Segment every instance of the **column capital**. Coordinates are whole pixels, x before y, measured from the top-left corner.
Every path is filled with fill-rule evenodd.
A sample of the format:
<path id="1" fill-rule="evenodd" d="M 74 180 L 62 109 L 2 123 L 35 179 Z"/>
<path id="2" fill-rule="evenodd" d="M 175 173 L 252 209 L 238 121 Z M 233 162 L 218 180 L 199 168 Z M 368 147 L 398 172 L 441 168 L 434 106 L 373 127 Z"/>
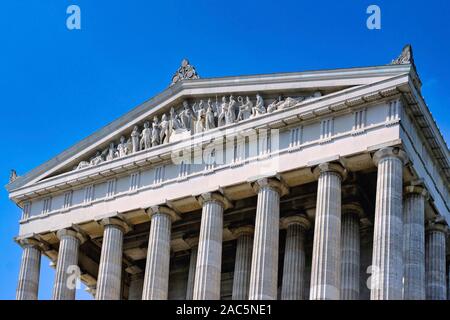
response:
<path id="1" fill-rule="evenodd" d="M 302 226 L 305 230 L 308 230 L 311 226 L 311 224 L 309 220 L 306 215 L 292 215 L 294 216 L 289 216 L 281 218 L 280 221 L 280 228 L 283 229 L 287 229 L 290 225 L 294 225 L 294 224 Z"/>
<path id="2" fill-rule="evenodd" d="M 40 251 L 44 251 L 48 250 L 48 245 L 38 240 L 33 237 L 29 237 L 27 238 L 17 238 L 15 239 L 18 244 L 23 248 L 28 247 L 33 247 L 40 250 Z"/>
<path id="3" fill-rule="evenodd" d="M 59 240 L 62 240 L 63 237 L 68 236 L 74 237 L 79 240 L 80 244 L 84 243 L 87 239 L 85 236 L 80 233 L 73 230 L 67 229 L 59 229 L 56 234 Z"/>
<path id="4" fill-rule="evenodd" d="M 262 178 L 253 182 L 252 185 L 253 190 L 257 193 L 258 193 L 261 188 L 267 187 L 271 188 L 275 190 L 279 193 L 281 197 L 289 193 L 289 189 L 287 185 L 282 180 L 275 177 L 270 177 L 266 178 Z"/>
<path id="5" fill-rule="evenodd" d="M 174 210 L 166 206 L 160 205 L 158 206 L 154 206 L 150 207 L 145 210 L 151 219 L 155 214 L 160 213 L 168 215 L 171 219 L 172 223 L 173 222 L 180 220 L 181 218 Z"/>
<path id="6" fill-rule="evenodd" d="M 407 154 L 401 149 L 397 147 L 386 147 L 375 152 L 373 156 L 373 160 L 376 166 L 378 166 L 379 162 L 383 159 L 388 157 L 392 157 L 400 159 L 402 161 L 403 165 L 405 165 L 409 162 Z"/>
<path id="7" fill-rule="evenodd" d="M 254 226 L 250 225 L 245 225 L 247 226 L 242 226 L 232 229 L 231 231 L 233 234 L 235 238 L 239 238 L 240 236 L 249 235 L 253 235 L 254 233 Z"/>
<path id="8" fill-rule="evenodd" d="M 409 184 L 404 186 L 404 193 L 405 195 L 410 194 L 416 194 L 421 195 L 426 199 L 428 199 L 429 195 L 429 194 L 422 180 L 417 180 L 419 181 L 414 181 Z"/>
<path id="9" fill-rule="evenodd" d="M 191 249 L 198 246 L 199 240 L 199 236 L 190 236 L 184 239 L 184 240 L 188 245 Z"/>
<path id="10" fill-rule="evenodd" d="M 360 219 L 364 217 L 364 211 L 360 203 L 356 202 L 351 202 L 347 203 L 344 203 L 341 208 L 342 215 L 347 214 L 352 214 L 357 215 Z"/>
<path id="11" fill-rule="evenodd" d="M 100 220 L 100 224 L 104 226 L 108 226 L 110 225 L 115 226 L 122 230 L 122 232 L 127 233 L 130 231 L 131 231 L 131 226 L 126 222 L 122 219 L 118 217 L 107 217 L 109 218 L 104 218 Z"/>
<path id="12" fill-rule="evenodd" d="M 224 210 L 231 208 L 233 206 L 230 200 L 225 197 L 225 196 L 218 192 L 206 192 L 196 197 L 197 200 L 200 204 L 203 207 L 204 203 L 212 201 L 217 202 L 222 206 Z"/>
<path id="13" fill-rule="evenodd" d="M 326 162 L 318 165 L 313 169 L 313 173 L 317 180 L 322 173 L 329 172 L 333 172 L 339 174 L 343 181 L 347 176 L 347 171 L 340 163 L 334 162 Z"/>
<path id="14" fill-rule="evenodd" d="M 425 227 L 426 232 L 433 231 L 438 231 L 443 233 L 446 235 L 448 234 L 449 230 L 449 229 L 447 225 L 443 223 L 437 222 L 434 220 L 428 220 L 426 224 L 426 229 Z"/>

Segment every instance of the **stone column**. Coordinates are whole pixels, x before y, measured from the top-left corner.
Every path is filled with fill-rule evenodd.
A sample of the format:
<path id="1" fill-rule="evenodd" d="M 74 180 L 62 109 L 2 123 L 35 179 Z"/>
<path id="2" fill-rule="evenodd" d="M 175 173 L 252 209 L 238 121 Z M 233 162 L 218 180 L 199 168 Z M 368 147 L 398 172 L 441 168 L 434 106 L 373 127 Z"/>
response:
<path id="1" fill-rule="evenodd" d="M 342 206 L 341 253 L 341 279 L 340 300 L 360 300 L 360 219 L 363 214 L 363 208 L 357 203 L 349 203 Z"/>
<path id="2" fill-rule="evenodd" d="M 198 199 L 202 206 L 201 228 L 200 230 L 198 252 L 194 285 L 193 300 L 220 300 L 221 270 L 223 223 L 223 210 L 229 207 L 229 202 L 221 195 L 217 193 L 206 193 L 201 195 Z"/>
<path id="3" fill-rule="evenodd" d="M 287 229 L 285 248 L 281 295 L 281 300 L 304 300 L 305 284 L 305 233 L 310 227 L 310 223 L 305 215 L 296 215 L 287 217 L 281 219 L 281 223 L 282 227 Z"/>
<path id="4" fill-rule="evenodd" d="M 425 198 L 427 193 L 423 187 L 419 186 L 407 186 L 404 191 L 403 214 L 403 263 L 404 267 L 403 300 L 425 300 Z"/>
<path id="5" fill-rule="evenodd" d="M 120 300 L 121 296 L 122 259 L 123 254 L 122 250 L 123 246 L 123 236 L 128 230 L 128 225 L 123 221 L 118 218 L 106 218 L 101 221 L 101 223 L 104 227 L 103 241 L 102 245 L 96 291 L 96 300 Z"/>
<path id="6" fill-rule="evenodd" d="M 371 300 L 402 300 L 403 252 L 403 226 L 402 200 L 403 178 L 403 167 L 407 161 L 407 157 L 405 152 L 397 148 L 388 147 L 380 150 L 375 153 L 373 159 L 376 166 L 378 167 L 375 212 L 371 283 Z"/>
<path id="7" fill-rule="evenodd" d="M 189 266 L 188 279 L 187 283 L 186 296 L 186 300 L 192 300 L 193 298 L 194 287 L 195 279 L 196 266 L 198 254 L 198 241 L 199 241 L 198 237 L 192 237 L 185 240 L 191 248 Z"/>
<path id="8" fill-rule="evenodd" d="M 253 244 L 253 236 L 254 230 L 253 226 L 244 226 L 233 230 L 233 232 L 237 238 L 237 243 L 236 252 L 234 273 L 233 277 L 232 300 L 248 300 L 249 289 L 251 269 L 251 264 Z"/>
<path id="9" fill-rule="evenodd" d="M 147 212 L 151 218 L 150 230 L 146 266 L 142 300 L 167 300 L 168 294 L 169 274 L 170 252 L 171 228 L 172 222 L 178 220 L 179 218 L 173 210 L 163 206 L 158 206 L 147 209 Z"/>
<path id="10" fill-rule="evenodd" d="M 287 187 L 281 182 L 273 178 L 265 178 L 254 182 L 253 187 L 257 193 L 257 205 L 254 240 L 252 256 L 249 296 L 249 300 L 276 300 L 277 296 L 279 233 L 280 197 L 288 192 Z"/>
<path id="11" fill-rule="evenodd" d="M 311 275 L 310 294 L 310 300 L 340 300 L 340 295 L 341 239 L 341 184 L 346 175 L 346 171 L 340 164 L 334 163 L 322 163 L 314 169 L 315 176 L 318 176 L 318 185 L 314 233 L 313 248 L 313 255 Z"/>
<path id="12" fill-rule="evenodd" d="M 444 224 L 431 222 L 427 225 L 426 234 L 426 255 L 425 259 L 426 285 L 426 300 L 446 300 L 446 261 L 445 263 L 446 255 L 446 236 L 448 229 Z"/>
<path id="13" fill-rule="evenodd" d="M 144 283 L 144 276 L 141 272 L 137 274 L 132 274 L 130 277 L 130 281 L 128 295 L 128 300 L 142 300 L 143 291 Z"/>
<path id="14" fill-rule="evenodd" d="M 38 298 L 39 279 L 40 271 L 41 253 L 40 248 L 41 244 L 37 240 L 31 239 L 23 239 L 18 241 L 23 249 L 20 271 L 19 275 L 18 286 L 16 292 L 16 300 L 37 300 Z"/>
<path id="15" fill-rule="evenodd" d="M 67 229 L 62 229 L 57 232 L 57 236 L 60 240 L 58 256 L 53 291 L 53 300 L 75 300 L 76 288 L 76 279 L 74 279 L 69 283 L 69 277 L 74 275 L 77 270 L 72 268 L 78 268 L 78 257 L 79 247 L 86 239 L 80 234 L 75 231 Z"/>

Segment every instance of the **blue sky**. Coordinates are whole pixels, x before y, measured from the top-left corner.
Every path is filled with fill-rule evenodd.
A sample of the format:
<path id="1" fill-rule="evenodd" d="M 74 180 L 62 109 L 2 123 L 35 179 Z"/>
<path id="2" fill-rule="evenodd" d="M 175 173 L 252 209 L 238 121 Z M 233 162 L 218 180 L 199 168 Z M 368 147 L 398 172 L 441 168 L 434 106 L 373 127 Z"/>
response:
<path id="1" fill-rule="evenodd" d="M 413 45 L 417 67 L 423 83 L 423 94 L 446 140 L 450 137 L 449 107 L 450 69 L 450 4 L 447 0 L 410 1 L 254 1 L 234 0 L 220 1 L 76 0 L 3 0 L 0 5 L 0 135 L 3 140 L 0 156 L 0 183 L 7 184 L 10 168 L 22 174 L 49 159 L 167 87 L 182 58 L 187 56 L 202 77 L 266 73 L 379 65 L 388 63 L 399 54 L 404 44 L 409 43 Z M 8 199 L 6 191 L 0 188 L 0 299 L 14 299 L 22 249 L 11 240 L 18 232 L 19 209 Z M 54 273 L 47 259 L 43 259 L 41 271 L 40 299 L 50 299 Z M 375 3 L 381 7 L 381 30 L 369 30 L 366 26 L 366 7 Z M 66 25 L 66 7 L 76 3 L 81 9 L 81 30 L 67 30 Z M 83 290 L 78 290 L 77 298 L 89 298 Z"/>

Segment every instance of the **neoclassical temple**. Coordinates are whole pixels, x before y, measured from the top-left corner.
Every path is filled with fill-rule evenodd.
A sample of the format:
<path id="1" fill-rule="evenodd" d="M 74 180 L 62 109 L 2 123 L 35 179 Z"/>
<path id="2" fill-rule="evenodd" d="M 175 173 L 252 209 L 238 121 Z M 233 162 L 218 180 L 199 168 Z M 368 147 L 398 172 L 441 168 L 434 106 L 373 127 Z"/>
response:
<path id="1" fill-rule="evenodd" d="M 202 78 L 188 61 L 184 60 L 165 90 L 45 163 L 23 175 L 12 174 L 7 188 L 10 198 L 22 209 L 16 241 L 23 249 L 16 299 L 37 299 L 41 256 L 46 255 L 55 269 L 53 299 L 75 299 L 77 276 L 97 300 L 115 299 L 222 299 L 341 300 L 447 299 L 448 266 L 446 241 L 450 216 L 449 190 L 450 174 L 449 150 L 426 104 L 410 46 L 406 46 L 399 57 L 388 64 L 369 67 L 214 78 Z"/>

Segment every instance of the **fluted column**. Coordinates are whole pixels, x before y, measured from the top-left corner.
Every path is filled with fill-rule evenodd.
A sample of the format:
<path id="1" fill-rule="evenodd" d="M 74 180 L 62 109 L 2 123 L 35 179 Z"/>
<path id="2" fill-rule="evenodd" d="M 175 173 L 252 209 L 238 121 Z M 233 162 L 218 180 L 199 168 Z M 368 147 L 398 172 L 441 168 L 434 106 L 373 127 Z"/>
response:
<path id="1" fill-rule="evenodd" d="M 404 191 L 403 214 L 403 251 L 404 279 L 403 300 L 425 300 L 425 197 L 427 193 L 423 187 L 419 186 L 407 186 Z"/>
<path id="2" fill-rule="evenodd" d="M 141 273 L 136 273 L 138 274 L 133 274 L 130 276 L 130 280 L 128 296 L 128 300 L 141 300 L 142 298 L 144 282 L 144 275 Z"/>
<path id="3" fill-rule="evenodd" d="M 280 197 L 288 192 L 286 186 L 281 182 L 272 178 L 264 178 L 254 183 L 253 187 L 257 193 L 257 205 L 254 240 L 252 256 L 249 296 L 249 300 L 277 300 L 277 290 L 279 235 Z"/>
<path id="4" fill-rule="evenodd" d="M 96 300 L 120 300 L 121 296 L 122 259 L 123 239 L 123 235 L 128 229 L 128 225 L 118 218 L 107 218 L 100 221 L 104 227 L 103 240 L 99 268 L 96 291 Z"/>
<path id="5" fill-rule="evenodd" d="M 40 246 L 39 242 L 33 239 L 23 239 L 18 241 L 23 249 L 21 264 L 19 275 L 18 286 L 16 292 L 16 300 L 37 300 L 38 298 L 39 281 L 40 269 L 41 255 Z"/>
<path id="6" fill-rule="evenodd" d="M 198 252 L 194 285 L 193 300 L 216 300 L 220 299 L 221 263 L 222 256 L 223 214 L 224 209 L 229 206 L 229 202 L 221 195 L 217 193 L 205 193 L 200 196 L 199 200 L 202 206 L 201 228 L 200 230 Z"/>
<path id="7" fill-rule="evenodd" d="M 359 300 L 360 284 L 360 218 L 363 213 L 363 211 L 360 205 L 356 203 L 342 205 L 342 210 L 341 259 L 341 279 L 340 300 Z"/>
<path id="8" fill-rule="evenodd" d="M 172 222 L 178 220 L 179 218 L 173 210 L 163 206 L 148 208 L 147 213 L 151 216 L 151 221 L 148 248 L 145 275 L 142 300 L 166 300 L 168 296 L 169 273 L 170 253 L 170 243 Z"/>
<path id="9" fill-rule="evenodd" d="M 189 264 L 188 278 L 186 292 L 186 300 L 192 300 L 193 298 L 194 286 L 195 278 L 196 266 L 198 254 L 198 244 L 199 238 L 197 237 L 192 237 L 185 240 L 191 248 Z"/>
<path id="10" fill-rule="evenodd" d="M 53 300 L 74 300 L 76 292 L 76 282 L 70 282 L 69 277 L 73 275 L 76 271 L 74 268 L 78 267 L 78 259 L 79 245 L 86 240 L 83 236 L 73 230 L 64 229 L 57 231 L 57 236 L 60 240 L 58 256 L 53 291 Z"/>
<path id="11" fill-rule="evenodd" d="M 446 300 L 446 294 L 447 290 L 446 283 L 446 235 L 448 231 L 448 227 L 443 224 L 439 223 L 430 222 L 427 227 L 426 232 L 426 255 L 425 259 L 426 281 L 426 300 Z"/>
<path id="12" fill-rule="evenodd" d="M 341 239 L 341 184 L 346 172 L 342 166 L 336 163 L 322 163 L 314 169 L 315 176 L 318 176 L 318 185 L 316 209 L 313 248 L 313 255 L 311 275 L 310 294 L 310 300 L 338 300 L 340 295 Z"/>
<path id="13" fill-rule="evenodd" d="M 305 233 L 310 227 L 310 223 L 305 215 L 295 215 L 281 219 L 281 223 L 282 227 L 287 229 L 286 234 L 283 272 L 282 281 L 281 300 L 304 300 L 305 284 Z"/>
<path id="14" fill-rule="evenodd" d="M 253 245 L 253 238 L 254 228 L 251 226 L 244 226 L 233 230 L 233 232 L 237 238 L 236 254 L 235 261 L 235 265 L 233 279 L 232 296 L 232 300 L 248 300 L 251 268 L 251 264 Z"/>
<path id="15" fill-rule="evenodd" d="M 403 178 L 403 167 L 407 160 L 405 152 L 397 148 L 387 147 L 376 152 L 373 158 L 375 164 L 378 168 L 377 180 L 374 233 L 372 263 L 372 271 L 370 284 L 371 288 L 371 300 L 402 300 L 403 252 L 403 225 L 402 200 Z"/>

